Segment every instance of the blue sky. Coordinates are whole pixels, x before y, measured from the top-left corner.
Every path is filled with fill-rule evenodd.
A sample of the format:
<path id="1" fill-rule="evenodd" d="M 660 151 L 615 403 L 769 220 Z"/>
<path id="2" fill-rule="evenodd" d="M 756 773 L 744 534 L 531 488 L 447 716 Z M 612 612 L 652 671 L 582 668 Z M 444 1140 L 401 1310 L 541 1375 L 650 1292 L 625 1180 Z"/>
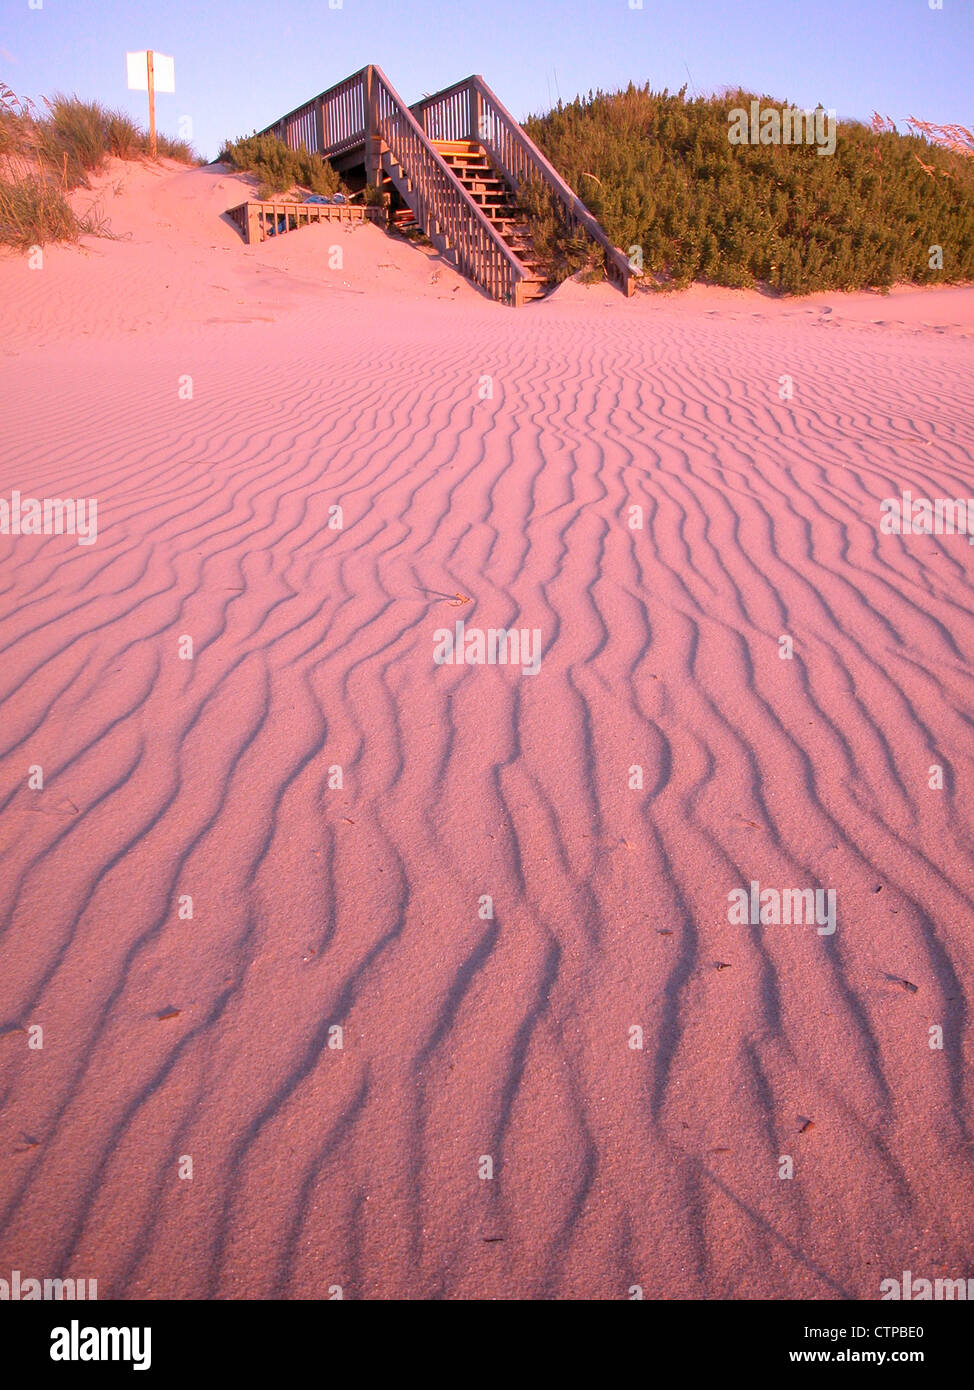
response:
<path id="1" fill-rule="evenodd" d="M 342 0 L 274 0 L 42 0 L 38 10 L 27 0 L 0 0 L 0 77 L 19 94 L 34 98 L 59 90 L 117 105 L 146 121 L 145 95 L 126 91 L 124 53 L 149 47 L 175 56 L 177 93 L 157 97 L 158 127 L 175 135 L 181 116 L 191 116 L 196 148 L 213 158 L 223 137 L 249 133 L 371 61 L 378 64 L 408 103 L 479 71 L 518 118 L 594 88 L 612 89 L 631 80 L 676 90 L 689 79 L 698 92 L 739 85 L 807 107 L 820 102 L 845 117 L 868 119 L 876 108 L 900 123 L 909 115 L 937 122 L 974 123 L 974 0 L 943 0 L 943 10 L 930 10 L 929 0 L 642 0 L 642 9 L 631 9 L 629 0 Z"/>

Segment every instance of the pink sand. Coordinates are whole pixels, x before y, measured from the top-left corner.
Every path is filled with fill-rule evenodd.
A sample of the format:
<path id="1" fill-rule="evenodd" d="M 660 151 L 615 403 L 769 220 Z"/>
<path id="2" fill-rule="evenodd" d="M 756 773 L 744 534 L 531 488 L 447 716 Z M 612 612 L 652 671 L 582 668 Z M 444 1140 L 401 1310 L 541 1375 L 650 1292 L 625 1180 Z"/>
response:
<path id="1" fill-rule="evenodd" d="M 974 549 L 963 536 L 880 534 L 882 498 L 972 496 L 974 289 L 792 299 L 705 288 L 633 299 L 572 283 L 522 312 L 492 304 L 442 262 L 371 227 L 315 227 L 249 249 L 220 214 L 247 191 L 223 170 L 117 166 L 100 189 L 118 239 L 0 261 L 3 347 L 0 495 L 97 497 L 98 539 L 0 535 L 0 1272 L 98 1277 L 100 1297 L 453 1297 L 624 1297 L 877 1298 L 882 1277 L 967 1275 L 972 1233 L 971 1063 Z M 541 630 L 541 671 L 434 664 L 434 633 L 461 620 L 469 627 Z M 837 929 L 729 923 L 728 893 L 750 883 L 837 890 Z"/>

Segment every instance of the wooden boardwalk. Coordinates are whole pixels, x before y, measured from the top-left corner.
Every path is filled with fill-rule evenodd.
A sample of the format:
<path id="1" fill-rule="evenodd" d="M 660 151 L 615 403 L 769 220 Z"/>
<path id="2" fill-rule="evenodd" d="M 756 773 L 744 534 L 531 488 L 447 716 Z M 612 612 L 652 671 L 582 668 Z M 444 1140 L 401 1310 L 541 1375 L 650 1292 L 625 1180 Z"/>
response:
<path id="1" fill-rule="evenodd" d="M 528 184 L 542 183 L 550 193 L 569 233 L 583 236 L 603 253 L 608 279 L 627 295 L 632 295 L 638 272 L 621 249 L 613 246 L 594 217 L 479 76 L 474 76 L 408 107 L 379 68 L 371 64 L 282 117 L 259 133 L 272 133 L 294 150 L 302 146 L 330 161 L 350 185 L 384 187 L 390 191 L 392 221 L 405 208 L 439 251 L 492 298 L 516 307 L 542 295 L 548 283 L 533 256 L 530 231 L 517 206 L 518 194 Z M 481 196 L 473 180 L 479 174 L 478 182 L 498 196 Z M 458 149 L 467 157 L 465 163 L 454 157 Z M 330 205 L 295 204 L 303 209 Z"/>
<path id="2" fill-rule="evenodd" d="M 310 203 L 283 199 L 268 200 L 250 200 L 227 210 L 227 215 L 237 224 L 247 244 L 257 244 L 270 236 L 279 235 L 313 223 L 326 222 L 354 222 L 371 221 L 386 225 L 389 221 L 386 207 L 343 204 Z"/>

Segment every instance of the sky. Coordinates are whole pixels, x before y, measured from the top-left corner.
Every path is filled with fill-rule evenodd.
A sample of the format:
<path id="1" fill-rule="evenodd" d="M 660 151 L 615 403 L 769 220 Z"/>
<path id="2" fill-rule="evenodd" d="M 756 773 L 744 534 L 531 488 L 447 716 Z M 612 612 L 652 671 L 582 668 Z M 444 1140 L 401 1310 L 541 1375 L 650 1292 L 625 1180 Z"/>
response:
<path id="1" fill-rule="evenodd" d="M 257 130 L 368 63 L 377 64 L 407 104 L 479 72 L 516 118 L 544 111 L 558 99 L 648 81 L 652 88 L 706 93 L 739 86 L 804 108 L 820 104 L 846 118 L 869 120 L 874 110 L 890 115 L 902 130 L 906 117 L 974 126 L 974 0 L 899 0 L 640 0 L 383 0 L 18 0 L 0 0 L 0 78 L 19 95 L 37 100 L 58 90 L 122 108 L 147 123 L 146 95 L 126 90 L 125 52 L 151 48 L 175 58 L 176 94 L 157 96 L 158 128 L 176 136 L 191 128 L 192 143 L 206 158 L 214 158 L 222 141 Z"/>

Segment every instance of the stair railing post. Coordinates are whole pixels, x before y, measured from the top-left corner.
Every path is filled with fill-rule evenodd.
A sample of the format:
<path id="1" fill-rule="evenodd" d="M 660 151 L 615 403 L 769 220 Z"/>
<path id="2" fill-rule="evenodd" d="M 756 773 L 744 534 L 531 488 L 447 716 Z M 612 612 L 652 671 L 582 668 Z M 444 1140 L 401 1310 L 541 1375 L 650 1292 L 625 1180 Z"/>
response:
<path id="1" fill-rule="evenodd" d="M 470 129 L 467 138 L 473 141 L 482 142 L 482 115 L 483 111 L 481 95 L 474 79 L 471 79 L 469 86 L 469 109 Z"/>
<path id="2" fill-rule="evenodd" d="M 377 151 L 376 144 L 378 136 L 377 101 L 377 87 L 374 80 L 373 67 L 370 63 L 365 69 L 363 75 L 363 94 L 365 125 L 365 160 L 367 184 L 378 187 L 380 183 L 380 175 L 381 159 Z"/>

